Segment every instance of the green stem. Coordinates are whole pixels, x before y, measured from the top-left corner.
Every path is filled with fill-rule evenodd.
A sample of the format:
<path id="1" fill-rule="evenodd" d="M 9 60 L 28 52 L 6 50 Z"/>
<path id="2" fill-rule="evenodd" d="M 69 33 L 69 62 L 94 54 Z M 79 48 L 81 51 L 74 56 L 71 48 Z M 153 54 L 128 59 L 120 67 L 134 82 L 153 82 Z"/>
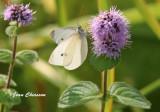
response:
<path id="1" fill-rule="evenodd" d="M 158 79 L 156 80 L 142 89 L 140 90 L 142 94 L 146 96 L 147 95 L 151 93 L 153 91 L 159 88 L 160 88 L 160 79 Z"/>
<path id="2" fill-rule="evenodd" d="M 67 25 L 68 18 L 67 15 L 66 7 L 65 3 L 66 5 L 65 1 L 67 0 L 56 0 L 57 8 L 58 20 L 60 21 L 58 21 L 60 26 L 62 27 Z"/>
<path id="3" fill-rule="evenodd" d="M 6 86 L 7 90 L 10 86 L 10 83 L 13 71 L 14 67 L 15 59 L 16 50 L 17 42 L 17 36 L 15 36 L 14 41 L 14 45 L 12 58 L 9 69 L 8 76 L 8 80 Z"/>
<path id="4" fill-rule="evenodd" d="M 108 89 L 110 85 L 114 83 L 114 78 L 115 78 L 114 74 L 115 76 L 114 70 L 116 69 L 112 68 L 111 70 L 108 70 L 107 75 L 108 73 L 107 82 L 107 87 Z M 106 107 L 105 112 L 112 112 L 113 108 L 113 99 L 111 99 L 107 101 L 105 105 L 106 105 Z"/>
<path id="5" fill-rule="evenodd" d="M 17 44 L 17 36 L 15 36 L 14 39 L 14 44 L 13 48 L 12 59 L 10 65 L 8 74 L 8 78 L 6 86 L 6 88 L 7 90 L 10 86 L 10 82 L 11 80 L 14 67 L 15 59 L 16 52 Z M 2 103 L 1 108 L 1 112 L 4 112 L 4 106 Z M 17 21 L 16 27 L 18 27 L 18 23 Z"/>
<path id="6" fill-rule="evenodd" d="M 103 71 L 102 76 L 102 87 L 103 95 L 102 99 L 101 112 L 105 112 L 105 106 L 107 94 L 106 95 L 107 91 L 107 71 L 105 71 L 107 70 Z"/>
<path id="7" fill-rule="evenodd" d="M 144 0 L 133 0 L 138 9 L 145 20 L 150 27 L 157 36 L 160 40 L 160 26 L 157 19 L 155 18 L 149 10 L 147 5 Z"/>

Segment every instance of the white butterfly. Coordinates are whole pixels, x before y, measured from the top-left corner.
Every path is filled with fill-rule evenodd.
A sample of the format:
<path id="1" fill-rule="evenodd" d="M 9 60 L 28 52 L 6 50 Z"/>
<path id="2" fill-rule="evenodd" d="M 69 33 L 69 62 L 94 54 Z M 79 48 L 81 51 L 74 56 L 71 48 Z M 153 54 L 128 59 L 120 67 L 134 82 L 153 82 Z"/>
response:
<path id="1" fill-rule="evenodd" d="M 81 27 L 80 25 L 78 28 L 68 27 L 61 28 L 54 30 L 50 33 L 50 36 L 58 45 L 54 50 L 51 55 L 49 61 L 50 64 L 56 65 L 63 66 L 67 69 L 69 70 L 73 70 L 77 68 L 83 63 L 87 56 L 88 50 L 88 46 L 85 32 L 84 31 Z"/>

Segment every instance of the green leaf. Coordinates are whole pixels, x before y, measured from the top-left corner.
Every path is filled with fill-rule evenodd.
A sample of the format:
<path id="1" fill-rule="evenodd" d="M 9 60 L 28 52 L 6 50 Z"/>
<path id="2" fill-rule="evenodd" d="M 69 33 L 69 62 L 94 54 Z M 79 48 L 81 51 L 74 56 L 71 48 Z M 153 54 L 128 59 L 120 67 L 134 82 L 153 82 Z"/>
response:
<path id="1" fill-rule="evenodd" d="M 109 87 L 110 95 L 112 95 L 115 101 L 119 102 L 123 104 L 133 106 L 142 108 L 146 109 L 150 109 L 151 105 L 151 104 L 137 89 L 125 83 L 121 82 L 117 82 L 113 84 Z"/>
<path id="2" fill-rule="evenodd" d="M 91 53 L 90 54 L 90 62 L 93 66 L 94 67 L 99 71 L 101 72 L 105 70 L 111 69 L 117 65 L 119 61 L 119 59 L 110 58 L 106 58 L 106 57 L 101 55 L 99 56 L 95 55 L 97 54 Z"/>
<path id="3" fill-rule="evenodd" d="M 13 94 L 15 93 L 19 94 L 13 89 L 1 89 L 0 92 L 0 103 L 1 103 L 8 107 L 9 108 L 13 107 L 12 106 L 20 104 L 21 100 L 20 96 L 14 96 L 13 98 Z"/>
<path id="4" fill-rule="evenodd" d="M 0 62 L 7 63 L 11 61 L 12 57 L 12 51 L 5 49 L 0 49 Z"/>
<path id="5" fill-rule="evenodd" d="M 6 34 L 11 37 L 16 36 L 16 28 L 17 30 L 16 26 L 8 26 L 6 29 Z"/>
<path id="6" fill-rule="evenodd" d="M 16 62 L 19 64 L 30 64 L 34 62 L 34 61 L 38 61 L 38 56 L 37 52 L 36 52 L 32 50 L 21 50 L 23 51 L 19 51 L 16 55 Z"/>
<path id="7" fill-rule="evenodd" d="M 2 86 L 3 88 L 6 84 L 8 79 L 8 76 L 6 75 L 0 74 L 0 88 Z M 11 79 L 10 85 L 13 86 L 17 86 L 15 82 L 12 80 Z"/>
<path id="8" fill-rule="evenodd" d="M 99 91 L 98 86 L 93 83 L 89 81 L 82 81 L 78 83 L 73 85 L 64 91 L 64 92 L 60 98 L 58 105 L 58 107 L 62 108 L 66 108 L 76 106 L 81 104 L 92 100 L 99 97 L 98 95 Z"/>
<path id="9" fill-rule="evenodd" d="M 21 28 L 17 28 L 16 26 L 8 26 L 6 29 L 6 34 L 11 37 L 19 35 L 22 31 Z"/>

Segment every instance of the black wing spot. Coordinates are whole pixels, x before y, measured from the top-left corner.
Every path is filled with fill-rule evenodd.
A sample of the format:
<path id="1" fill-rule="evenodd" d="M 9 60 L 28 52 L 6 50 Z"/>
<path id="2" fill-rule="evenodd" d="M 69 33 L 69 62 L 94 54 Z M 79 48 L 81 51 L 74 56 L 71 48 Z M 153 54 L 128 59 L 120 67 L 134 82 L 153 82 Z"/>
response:
<path id="1" fill-rule="evenodd" d="M 61 56 L 67 56 L 67 54 L 66 53 L 62 53 Z"/>
<path id="2" fill-rule="evenodd" d="M 65 39 L 62 38 L 61 40 L 63 41 Z"/>

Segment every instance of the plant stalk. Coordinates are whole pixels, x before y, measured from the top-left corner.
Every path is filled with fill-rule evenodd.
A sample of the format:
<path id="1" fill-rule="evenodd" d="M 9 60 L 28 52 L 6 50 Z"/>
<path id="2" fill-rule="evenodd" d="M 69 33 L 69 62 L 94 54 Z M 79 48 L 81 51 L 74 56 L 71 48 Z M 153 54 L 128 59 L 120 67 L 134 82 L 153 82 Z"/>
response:
<path id="1" fill-rule="evenodd" d="M 105 106 L 107 94 L 106 95 L 107 91 L 107 70 L 105 70 L 104 72 L 103 70 L 102 77 L 102 89 L 103 95 L 102 99 L 101 112 L 105 112 Z"/>
<path id="2" fill-rule="evenodd" d="M 8 80 L 6 86 L 7 90 L 10 86 L 10 83 L 13 71 L 14 67 L 15 59 L 16 52 L 17 42 L 17 36 L 15 36 L 14 39 L 14 46 L 13 51 L 12 58 L 9 69 L 8 76 Z"/>
<path id="3" fill-rule="evenodd" d="M 115 68 L 110 69 L 112 70 L 108 70 L 108 71 L 107 75 L 108 73 L 107 81 L 107 87 L 108 89 L 110 85 L 114 83 L 115 73 L 114 74 Z M 106 107 L 105 112 L 112 112 L 113 108 L 113 99 L 111 99 L 106 102 Z"/>
<path id="4" fill-rule="evenodd" d="M 7 83 L 5 88 L 8 89 L 10 87 L 10 83 L 12 76 L 13 71 L 15 62 L 15 58 L 17 45 L 17 34 L 14 38 L 14 44 L 13 49 L 12 60 L 11 60 L 8 74 L 8 78 Z M 4 106 L 2 103 L 1 108 L 1 112 L 4 112 Z M 16 27 L 18 28 L 18 23 L 17 21 Z"/>

